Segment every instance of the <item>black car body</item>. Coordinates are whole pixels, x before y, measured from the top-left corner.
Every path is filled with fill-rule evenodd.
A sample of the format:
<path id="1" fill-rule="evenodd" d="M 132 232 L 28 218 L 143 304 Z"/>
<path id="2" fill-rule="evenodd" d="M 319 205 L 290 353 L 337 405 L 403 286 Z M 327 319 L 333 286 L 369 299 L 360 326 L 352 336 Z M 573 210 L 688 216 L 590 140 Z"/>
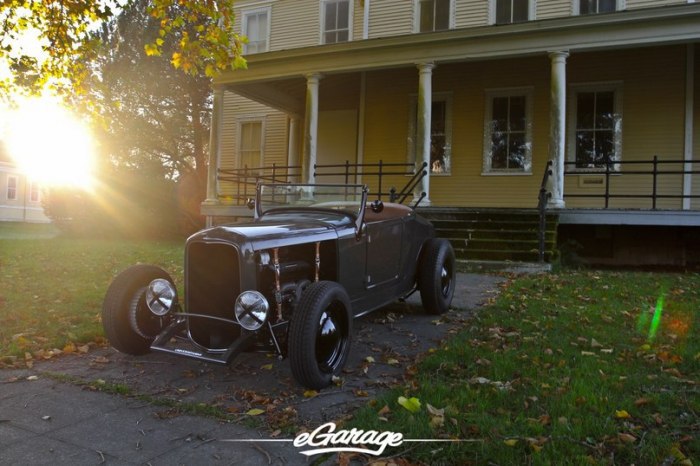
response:
<path id="1" fill-rule="evenodd" d="M 142 354 L 152 349 L 228 365 L 240 351 L 267 350 L 289 357 L 293 374 L 299 383 L 310 388 L 323 388 L 342 369 L 350 349 L 353 319 L 402 298 L 419 288 L 424 307 L 433 314 L 448 311 L 454 290 L 455 258 L 448 241 L 435 238 L 433 226 L 409 207 L 396 203 L 368 202 L 368 189 L 360 185 L 258 185 L 252 222 L 218 226 L 201 231 L 188 239 L 185 251 L 185 301 L 180 305 L 171 277 L 156 266 L 140 265 L 129 268 L 117 277 L 108 290 L 103 308 L 103 322 L 108 339 L 117 350 L 132 354 Z"/>

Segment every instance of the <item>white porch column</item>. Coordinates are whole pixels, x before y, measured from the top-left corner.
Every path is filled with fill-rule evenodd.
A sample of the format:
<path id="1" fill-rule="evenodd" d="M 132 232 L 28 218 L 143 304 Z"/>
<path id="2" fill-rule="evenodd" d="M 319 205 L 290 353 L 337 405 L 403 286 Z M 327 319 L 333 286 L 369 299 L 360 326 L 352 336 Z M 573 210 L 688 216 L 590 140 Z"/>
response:
<path id="1" fill-rule="evenodd" d="M 318 118 L 319 104 L 319 83 L 322 75 L 318 73 L 307 74 L 307 85 L 305 115 L 304 138 L 304 148 L 303 152 L 306 182 L 312 184 L 315 182 L 314 169 L 317 159 Z"/>
<path id="2" fill-rule="evenodd" d="M 298 117 L 295 115 L 289 117 L 288 128 L 289 133 L 288 142 L 288 166 L 300 166 L 300 162 L 298 146 Z M 290 173 L 296 173 L 296 171 L 290 171 Z"/>
<path id="3" fill-rule="evenodd" d="M 550 106 L 550 129 L 549 156 L 552 163 L 552 173 L 550 185 L 551 197 L 549 201 L 549 207 L 556 208 L 565 208 L 564 198 L 563 200 L 564 185 L 565 140 L 566 134 L 566 60 L 570 53 L 563 51 L 556 51 L 548 53 L 551 61 Z"/>
<path id="4" fill-rule="evenodd" d="M 419 73 L 419 86 L 417 103 L 416 142 L 416 163 L 427 162 L 426 169 L 428 173 L 416 187 L 414 194 L 414 200 L 418 200 L 422 192 L 427 195 L 420 204 L 426 205 L 430 205 L 429 185 L 430 183 L 430 168 L 431 124 L 432 94 L 432 71 L 435 67 L 434 63 L 421 63 L 417 65 Z"/>
<path id="5" fill-rule="evenodd" d="M 220 146 L 221 128 L 223 116 L 224 96 L 224 89 L 221 87 L 215 87 L 213 91 L 213 104 L 210 131 L 208 168 L 206 198 L 203 204 L 210 205 L 218 204 L 218 169 L 220 162 Z"/>

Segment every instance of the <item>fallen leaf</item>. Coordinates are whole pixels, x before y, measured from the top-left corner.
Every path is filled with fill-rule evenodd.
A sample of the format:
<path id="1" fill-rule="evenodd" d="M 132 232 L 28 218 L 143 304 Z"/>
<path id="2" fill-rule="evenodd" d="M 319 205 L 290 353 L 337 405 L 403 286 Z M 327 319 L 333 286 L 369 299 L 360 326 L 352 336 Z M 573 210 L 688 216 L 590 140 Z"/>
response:
<path id="1" fill-rule="evenodd" d="M 400 363 L 397 359 L 393 358 L 391 358 L 387 360 L 387 364 L 392 365 L 399 365 Z"/>
<path id="2" fill-rule="evenodd" d="M 623 442 L 624 443 L 632 443 L 636 442 L 637 438 L 634 436 L 630 434 L 624 433 L 619 433 L 618 436 L 619 440 Z"/>
<path id="3" fill-rule="evenodd" d="M 33 376 L 29 376 L 25 379 L 28 381 L 35 381 L 39 379 L 39 377 L 35 375 L 31 375 Z"/>
<path id="4" fill-rule="evenodd" d="M 598 342 L 595 338 L 591 338 L 590 346 L 593 348 L 601 348 L 604 346 Z"/>
<path id="5" fill-rule="evenodd" d="M 625 410 L 616 410 L 615 413 L 615 417 L 618 419 L 627 419 L 631 417 L 631 415 Z"/>
<path id="6" fill-rule="evenodd" d="M 253 416 L 257 416 L 265 412 L 264 410 L 257 408 L 253 408 L 246 412 L 247 415 Z"/>
<path id="7" fill-rule="evenodd" d="M 306 390 L 305 392 L 304 390 L 303 396 L 306 398 L 312 398 L 318 395 L 318 392 L 315 390 Z"/>
<path id="8" fill-rule="evenodd" d="M 385 405 L 383 408 L 378 411 L 378 415 L 380 416 L 384 416 L 390 412 L 391 411 L 388 405 Z"/>
<path id="9" fill-rule="evenodd" d="M 367 356 L 365 359 L 366 362 L 370 363 L 374 363 L 375 361 L 375 359 L 371 356 Z"/>
<path id="10" fill-rule="evenodd" d="M 518 443 L 518 439 L 508 439 L 503 441 L 504 444 L 510 447 L 514 447 Z"/>
<path id="11" fill-rule="evenodd" d="M 354 389 L 353 392 L 356 397 L 368 397 L 369 395 L 367 391 L 359 389 Z"/>
<path id="12" fill-rule="evenodd" d="M 643 406 L 652 403 L 652 400 L 648 398 L 643 397 L 636 400 L 635 400 L 634 404 L 637 406 Z"/>
<path id="13" fill-rule="evenodd" d="M 261 369 L 268 370 L 272 370 L 273 366 L 273 364 L 267 364 L 262 366 L 261 365 Z"/>
<path id="14" fill-rule="evenodd" d="M 400 405 L 409 411 L 414 413 L 419 411 L 421 407 L 420 401 L 416 397 L 412 397 L 408 399 L 402 396 L 399 396 L 397 401 L 399 405 Z"/>

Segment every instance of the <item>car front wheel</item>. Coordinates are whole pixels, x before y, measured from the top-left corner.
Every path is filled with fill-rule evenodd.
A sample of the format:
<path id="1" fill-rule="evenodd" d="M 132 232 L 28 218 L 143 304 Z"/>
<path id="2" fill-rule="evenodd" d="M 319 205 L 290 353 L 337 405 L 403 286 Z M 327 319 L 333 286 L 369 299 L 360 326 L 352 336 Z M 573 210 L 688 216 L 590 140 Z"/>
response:
<path id="1" fill-rule="evenodd" d="M 344 288 L 336 282 L 322 281 L 310 284 L 303 293 L 290 323 L 289 334 L 289 356 L 292 373 L 297 382 L 310 389 L 321 389 L 331 384 L 334 375 L 338 375 L 344 366 L 350 350 L 352 330 L 352 316 L 349 298 Z"/>
<path id="2" fill-rule="evenodd" d="M 103 303 L 102 314 L 102 321 L 106 336 L 112 346 L 120 352 L 135 355 L 141 355 L 149 352 L 151 343 L 169 321 L 168 316 L 160 317 L 153 314 L 149 309 L 146 303 L 146 289 L 154 279 L 167 279 L 172 285 L 172 280 L 168 273 L 156 266 L 140 264 L 126 269 L 115 278 L 108 289 Z"/>
<path id="3" fill-rule="evenodd" d="M 456 260 L 451 244 L 445 239 L 434 238 L 427 241 L 424 247 L 419 265 L 418 282 L 423 307 L 431 314 L 442 314 L 448 311 L 451 304 L 455 289 Z"/>

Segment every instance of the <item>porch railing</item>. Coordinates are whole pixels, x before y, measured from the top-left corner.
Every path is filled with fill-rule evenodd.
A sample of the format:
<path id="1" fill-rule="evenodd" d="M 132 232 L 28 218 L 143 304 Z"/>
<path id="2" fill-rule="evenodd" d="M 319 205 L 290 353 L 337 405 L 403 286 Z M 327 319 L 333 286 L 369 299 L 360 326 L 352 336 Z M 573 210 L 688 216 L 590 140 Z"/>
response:
<path id="1" fill-rule="evenodd" d="M 248 199 L 255 197 L 255 190 L 258 182 L 280 183 L 295 182 L 299 182 L 301 178 L 301 166 L 296 166 L 278 165 L 273 163 L 271 166 L 248 168 L 247 166 L 239 169 L 222 169 L 218 170 L 218 180 L 232 183 L 234 188 L 229 193 L 226 197 L 230 198 L 235 205 L 244 205 Z"/>
<path id="2" fill-rule="evenodd" d="M 604 176 L 603 192 L 587 193 L 564 193 L 565 198 L 603 199 L 604 209 L 610 208 L 610 199 L 650 199 L 652 210 L 657 210 L 659 199 L 700 199 L 700 194 L 684 193 L 679 185 L 677 193 L 669 193 L 668 189 L 663 189 L 660 180 L 666 176 L 682 176 L 688 174 L 700 174 L 700 169 L 697 168 L 700 161 L 676 160 L 660 160 L 658 156 L 654 156 L 652 160 L 639 160 L 621 161 L 609 160 L 601 163 L 601 167 L 594 171 L 577 166 L 577 162 L 565 162 L 565 168 L 564 175 L 576 176 L 586 176 L 593 175 Z M 635 176 L 648 177 L 639 192 L 619 192 L 611 186 L 611 182 L 629 178 L 629 176 Z M 685 169 L 688 165 L 692 169 Z"/>
<path id="3" fill-rule="evenodd" d="M 355 183 L 358 178 L 362 176 L 363 182 L 376 181 L 377 191 L 372 190 L 372 195 L 380 199 L 387 196 L 390 202 L 403 203 L 411 195 L 422 179 L 427 174 L 425 161 L 417 171 L 414 163 L 384 163 L 381 159 L 378 163 L 358 164 L 352 164 L 348 162 L 344 164 L 314 165 L 314 177 L 319 178 L 334 176 L 341 178 L 344 184 Z M 256 185 L 260 182 L 278 183 L 301 182 L 301 166 L 271 165 L 272 166 L 234 169 L 218 169 L 218 180 L 232 183 L 224 196 L 236 205 L 245 205 L 248 199 L 255 196 Z M 392 186 L 387 192 L 383 191 L 388 176 L 397 176 L 408 177 L 402 189 L 398 190 Z"/>
<path id="4" fill-rule="evenodd" d="M 403 203 L 413 191 L 423 177 L 427 175 L 427 163 L 423 162 L 417 171 L 415 163 L 386 163 L 381 160 L 377 163 L 354 164 L 347 161 L 343 164 L 314 165 L 314 174 L 315 178 L 332 177 L 339 177 L 343 179 L 345 184 L 356 181 L 360 176 L 365 184 L 368 178 L 376 177 L 377 191 L 372 191 L 372 195 L 380 199 L 387 195 L 390 202 Z M 388 192 L 384 190 L 386 176 L 410 176 L 401 190 L 397 191 L 395 187 L 391 187 Z"/>

